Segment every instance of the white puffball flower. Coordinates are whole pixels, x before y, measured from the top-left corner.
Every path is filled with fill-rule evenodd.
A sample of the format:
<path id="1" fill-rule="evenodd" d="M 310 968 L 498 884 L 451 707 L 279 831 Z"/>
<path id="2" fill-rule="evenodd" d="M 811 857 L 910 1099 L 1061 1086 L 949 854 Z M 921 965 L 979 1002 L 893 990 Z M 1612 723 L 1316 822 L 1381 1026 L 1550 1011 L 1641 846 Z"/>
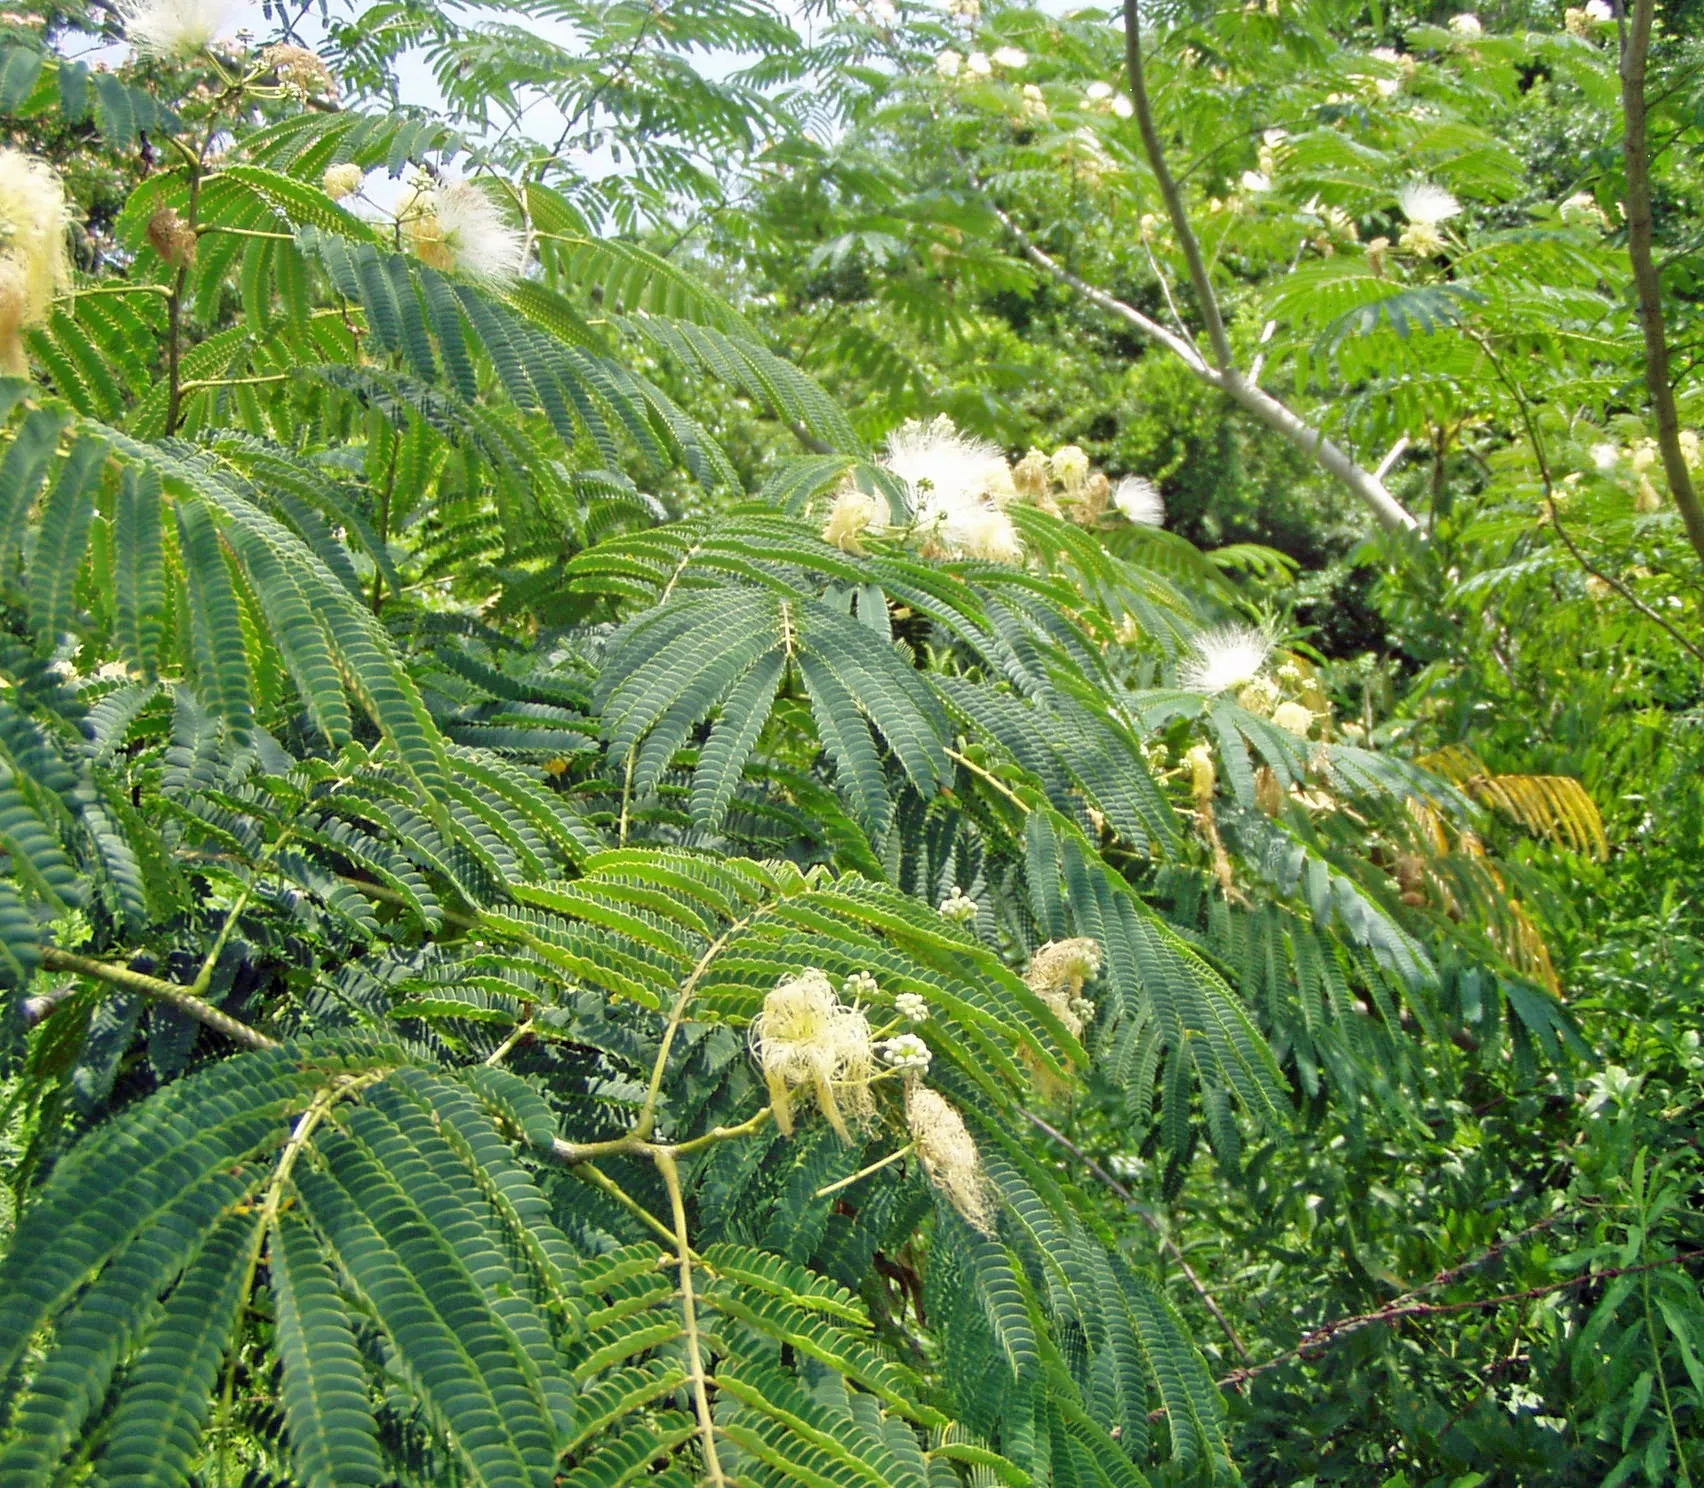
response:
<path id="1" fill-rule="evenodd" d="M 1472 13 L 1460 13 L 1451 18 L 1448 29 L 1460 37 L 1471 39 L 1480 38 L 1483 34 L 1483 27 L 1478 17 Z"/>
<path id="2" fill-rule="evenodd" d="M 992 53 L 991 60 L 993 65 L 1008 70 L 1021 70 L 1027 66 L 1029 59 L 1027 53 L 1016 47 L 1004 46 L 997 49 Z"/>
<path id="3" fill-rule="evenodd" d="M 1456 198 L 1446 189 L 1431 183 L 1417 182 L 1404 187 L 1398 197 L 1400 208 L 1410 222 L 1435 226 L 1458 215 L 1462 209 Z"/>
<path id="4" fill-rule="evenodd" d="M 28 367 L 21 332 L 46 321 L 55 295 L 70 286 L 73 278 L 65 239 L 71 215 L 63 183 L 57 173 L 44 161 L 11 148 L 0 148 L 0 374 L 28 377 Z"/>
<path id="5" fill-rule="evenodd" d="M 972 76 L 984 78 L 991 76 L 992 72 L 992 64 L 987 54 L 981 51 L 973 51 L 965 58 L 965 68 Z"/>
<path id="6" fill-rule="evenodd" d="M 1270 177 L 1263 172 L 1255 170 L 1244 170 L 1240 178 L 1240 185 L 1242 189 L 1251 193 L 1258 194 L 1269 192 L 1273 186 Z"/>
<path id="7" fill-rule="evenodd" d="M 878 1043 L 874 1048 L 886 1064 L 895 1069 L 926 1073 L 932 1060 L 932 1053 L 925 1041 L 916 1034 L 906 1033 Z"/>
<path id="8" fill-rule="evenodd" d="M 1001 508 L 1016 495 L 1009 464 L 994 444 L 960 432 L 944 414 L 929 422 L 908 420 L 889 439 L 884 464 L 905 484 L 915 529 L 952 554 L 982 557 L 992 561 L 1013 562 L 1022 556 L 1014 528 Z"/>
<path id="9" fill-rule="evenodd" d="M 1129 521 L 1136 525 L 1158 527 L 1164 525 L 1166 513 L 1163 496 L 1154 484 L 1141 476 L 1126 476 L 1115 488 L 1112 499 L 1114 507 Z"/>
<path id="10" fill-rule="evenodd" d="M 1111 100 L 1116 91 L 1111 84 L 1097 80 L 1089 84 L 1085 91 L 1085 99 L 1091 104 L 1101 104 Z"/>
<path id="11" fill-rule="evenodd" d="M 419 183 L 398 202 L 396 215 L 415 254 L 434 268 L 457 271 L 473 279 L 492 280 L 515 277 L 524 266 L 526 243 L 524 235 L 505 220 L 496 204 L 472 181 L 457 178 L 432 185 Z"/>
<path id="12" fill-rule="evenodd" d="M 894 1000 L 894 1007 L 900 1016 L 913 1023 L 926 1022 L 930 1017 L 930 1007 L 927 999 L 920 994 L 907 992 L 898 994 Z"/>
<path id="13" fill-rule="evenodd" d="M 1273 648 L 1271 639 L 1263 631 L 1247 625 L 1231 624 L 1205 631 L 1195 638 L 1192 651 L 1180 668 L 1180 682 L 1185 689 L 1210 694 L 1217 694 L 1244 686 L 1259 676 L 1267 664 Z"/>
<path id="14" fill-rule="evenodd" d="M 1128 119 L 1132 117 L 1134 110 L 1134 104 L 1129 96 L 1121 92 L 1113 97 L 1111 106 L 1113 114 L 1121 119 Z"/>
<path id="15" fill-rule="evenodd" d="M 1590 224 L 1605 229 L 1609 226 L 1607 218 L 1591 192 L 1581 191 L 1571 196 L 1560 205 L 1559 213 L 1563 222 L 1572 225 Z"/>
<path id="16" fill-rule="evenodd" d="M 937 55 L 934 66 L 936 75 L 944 79 L 952 79 L 959 74 L 964 60 L 959 52 L 951 48 L 945 48 Z"/>
<path id="17" fill-rule="evenodd" d="M 359 191 L 365 177 L 365 172 L 361 166 L 352 162 L 329 165 L 323 174 L 322 183 L 325 193 L 334 200 L 341 200 Z"/>
<path id="18" fill-rule="evenodd" d="M 1621 450 L 1616 444 L 1608 442 L 1601 442 L 1591 446 L 1590 454 L 1597 471 L 1606 472 L 1614 469 L 1621 457 Z"/>
<path id="19" fill-rule="evenodd" d="M 230 0 L 127 0 L 121 5 L 120 14 L 125 36 L 139 52 L 167 60 L 188 61 L 217 38 L 230 22 Z"/>
<path id="20" fill-rule="evenodd" d="M 1588 17 L 1595 21 L 1602 22 L 1612 21 L 1614 17 L 1613 7 L 1605 0 L 1588 0 L 1584 8 Z"/>

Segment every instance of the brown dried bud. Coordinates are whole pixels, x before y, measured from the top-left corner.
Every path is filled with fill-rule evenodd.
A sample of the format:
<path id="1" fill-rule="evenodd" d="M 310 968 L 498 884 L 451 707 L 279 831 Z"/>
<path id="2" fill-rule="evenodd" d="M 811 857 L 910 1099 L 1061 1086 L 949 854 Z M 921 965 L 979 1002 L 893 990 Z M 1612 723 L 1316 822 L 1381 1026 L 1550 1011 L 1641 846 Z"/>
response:
<path id="1" fill-rule="evenodd" d="M 150 244 L 166 263 L 175 268 L 193 265 L 196 259 L 197 239 L 195 232 L 172 207 L 161 207 L 150 217 L 146 231 Z"/>

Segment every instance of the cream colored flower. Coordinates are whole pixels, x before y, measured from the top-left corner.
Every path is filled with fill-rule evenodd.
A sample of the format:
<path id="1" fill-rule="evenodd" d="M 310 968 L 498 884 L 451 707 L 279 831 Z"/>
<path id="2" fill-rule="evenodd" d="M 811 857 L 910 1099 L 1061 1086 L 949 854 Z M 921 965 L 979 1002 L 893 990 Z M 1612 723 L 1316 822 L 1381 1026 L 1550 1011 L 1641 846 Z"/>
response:
<path id="1" fill-rule="evenodd" d="M 887 504 L 882 498 L 848 483 L 836 495 L 821 533 L 822 540 L 846 551 L 859 551 L 859 539 L 867 532 L 881 532 L 887 527 Z"/>
<path id="2" fill-rule="evenodd" d="M 26 378 L 29 374 L 21 333 L 47 320 L 54 296 L 71 285 L 71 268 L 65 239 L 71 216 L 61 179 L 46 162 L 11 148 L 0 148 L 0 372 Z"/>
<path id="3" fill-rule="evenodd" d="M 944 79 L 952 79 L 958 75 L 964 62 L 962 55 L 953 48 L 945 48 L 936 57 L 934 66 L 937 75 Z"/>
<path id="4" fill-rule="evenodd" d="M 283 89 L 292 96 L 302 101 L 317 97 L 336 99 L 338 95 L 337 83 L 328 66 L 318 54 L 302 47 L 286 44 L 273 44 L 262 51 L 262 61 L 275 72 Z"/>
<path id="5" fill-rule="evenodd" d="M 1606 229 L 1609 225 L 1608 220 L 1592 193 L 1583 190 L 1571 196 L 1562 203 L 1559 210 L 1563 222 L 1573 225 L 1589 225 Z"/>
<path id="6" fill-rule="evenodd" d="M 992 1187 L 981 1164 L 980 1154 L 959 1112 L 947 1100 L 928 1087 L 914 1081 L 907 1088 L 905 1099 L 907 1122 L 918 1157 L 931 1180 L 966 1221 L 983 1233 L 992 1232 L 994 1200 Z"/>
<path id="7" fill-rule="evenodd" d="M 970 52 L 965 61 L 965 68 L 973 77 L 986 78 L 992 75 L 992 64 L 986 53 L 978 50 Z"/>
<path id="8" fill-rule="evenodd" d="M 1064 487 L 1068 494 L 1073 493 L 1086 481 L 1090 470 L 1090 463 L 1085 452 L 1074 443 L 1056 449 L 1049 460 L 1050 472 Z"/>
<path id="9" fill-rule="evenodd" d="M 1472 13 L 1460 13 L 1450 19 L 1449 28 L 1454 34 L 1467 39 L 1477 39 L 1483 35 L 1483 27 L 1478 17 Z"/>
<path id="10" fill-rule="evenodd" d="M 765 1077 L 777 1126 L 786 1135 L 793 1131 L 792 1100 L 800 1089 L 813 1095 L 820 1111 L 844 1141 L 852 1140 L 847 1118 L 865 1119 L 875 1110 L 869 1084 L 875 1069 L 868 1021 L 862 1011 L 843 1005 L 825 974 L 812 967 L 781 983 L 766 996 L 760 1013 L 750 1026 L 750 1045 Z"/>
<path id="11" fill-rule="evenodd" d="M 1255 170 L 1244 170 L 1240 176 L 1240 188 L 1253 194 L 1265 194 L 1273 188 L 1270 177 L 1264 172 Z"/>
<path id="12" fill-rule="evenodd" d="M 1398 239 L 1398 249 L 1419 258 L 1431 258 L 1444 251 L 1447 245 L 1442 235 L 1433 224 L 1424 222 L 1411 222 L 1403 230 Z"/>
<path id="13" fill-rule="evenodd" d="M 1600 442 L 1591 446 L 1589 453 L 1597 470 L 1606 473 L 1614 469 L 1621 459 L 1622 452 L 1617 445 L 1607 442 Z"/>
<path id="14" fill-rule="evenodd" d="M 1299 737 L 1307 738 L 1312 726 L 1314 715 L 1307 707 L 1295 701 L 1286 701 L 1279 704 L 1272 714 L 1273 722 Z"/>
<path id="15" fill-rule="evenodd" d="M 1021 111 L 1025 117 L 1039 119 L 1048 117 L 1048 108 L 1040 88 L 1034 84 L 1025 84 L 1021 91 Z"/>
<path id="16" fill-rule="evenodd" d="M 229 22 L 231 5 L 228 0 L 129 0 L 121 6 L 119 14 L 126 37 L 138 51 L 167 60 L 188 61 L 218 38 Z"/>
<path id="17" fill-rule="evenodd" d="M 352 162 L 333 164 L 325 169 L 322 179 L 323 190 L 334 200 L 341 200 L 359 191 L 366 175 L 360 166 Z"/>
<path id="18" fill-rule="evenodd" d="M 994 66 L 1013 71 L 1020 70 L 1027 66 L 1029 58 L 1023 50 L 1009 46 L 1003 46 L 992 52 L 991 61 Z"/>

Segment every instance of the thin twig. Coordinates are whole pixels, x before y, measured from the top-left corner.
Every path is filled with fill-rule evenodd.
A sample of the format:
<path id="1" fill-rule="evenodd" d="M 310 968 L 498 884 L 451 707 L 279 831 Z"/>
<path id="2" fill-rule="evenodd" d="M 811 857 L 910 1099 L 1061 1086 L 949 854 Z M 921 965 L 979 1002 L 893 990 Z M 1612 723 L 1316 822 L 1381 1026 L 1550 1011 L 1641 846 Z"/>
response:
<path id="1" fill-rule="evenodd" d="M 170 1005 L 206 1026 L 249 1048 L 259 1050 L 279 1047 L 278 1041 L 206 1002 L 184 987 L 137 971 L 127 966 L 86 957 L 54 947 L 46 947 L 42 954 L 42 964 L 49 969 L 67 971 L 135 991 Z"/>
<path id="2" fill-rule="evenodd" d="M 683 1196 L 678 1169 L 672 1154 L 658 1150 L 653 1159 L 668 1191 L 678 1260 L 678 1280 L 686 1340 L 687 1362 L 705 1458 L 706 1480 L 717 1488 L 725 1488 L 727 1481 L 719 1461 L 697 1321 L 696 1303 L 692 1275 L 693 1255 L 690 1247 Z"/>

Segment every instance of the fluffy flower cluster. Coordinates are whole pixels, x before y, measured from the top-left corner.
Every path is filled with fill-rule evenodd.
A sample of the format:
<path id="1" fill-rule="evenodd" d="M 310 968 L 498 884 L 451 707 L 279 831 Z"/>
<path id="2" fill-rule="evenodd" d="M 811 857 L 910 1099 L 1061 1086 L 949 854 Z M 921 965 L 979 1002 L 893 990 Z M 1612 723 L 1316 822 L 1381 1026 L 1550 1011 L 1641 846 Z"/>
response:
<path id="1" fill-rule="evenodd" d="M 1264 632 L 1251 626 L 1231 624 L 1203 632 L 1195 638 L 1192 650 L 1180 668 L 1179 679 L 1185 689 L 1209 694 L 1217 694 L 1244 687 L 1260 676 L 1271 657 L 1272 641 Z"/>
<path id="2" fill-rule="evenodd" d="M 126 37 L 139 52 L 171 61 L 188 61 L 219 37 L 228 25 L 231 7 L 228 0 L 128 0 L 121 5 L 120 16 Z"/>
<path id="3" fill-rule="evenodd" d="M 932 1059 L 932 1053 L 922 1038 L 915 1034 L 907 1033 L 878 1043 L 874 1048 L 886 1064 L 897 1070 L 926 1074 Z"/>
<path id="4" fill-rule="evenodd" d="M 62 181 L 47 163 L 11 148 L 0 149 L 0 371 L 16 376 L 29 375 L 21 333 L 47 319 L 54 295 L 70 285 L 72 275 L 65 242 L 70 216 Z"/>
<path id="5" fill-rule="evenodd" d="M 1113 492 L 1112 503 L 1121 514 L 1134 525 L 1160 527 L 1164 525 L 1166 514 L 1164 499 L 1157 487 L 1144 477 L 1131 475 L 1121 480 Z"/>
<path id="6" fill-rule="evenodd" d="M 930 1016 L 930 1007 L 928 1001 L 922 995 L 915 993 L 900 993 L 894 1000 L 895 1010 L 908 1021 L 915 1023 L 927 1021 Z"/>
<path id="7" fill-rule="evenodd" d="M 1121 119 L 1127 119 L 1133 115 L 1134 107 L 1130 98 L 1122 91 L 1103 81 L 1096 81 L 1089 84 L 1085 91 L 1085 100 L 1089 107 L 1098 111 L 1108 112 Z"/>
<path id="8" fill-rule="evenodd" d="M 978 912 L 977 902 L 962 891 L 958 885 L 953 885 L 951 894 L 939 905 L 939 912 L 944 918 L 957 923 L 964 923 L 974 919 Z"/>
<path id="9" fill-rule="evenodd" d="M 1564 26 L 1568 33 L 1582 39 L 1593 39 L 1598 27 L 1614 20 L 1614 12 L 1606 0 L 1590 0 L 1582 7 L 1565 9 Z"/>
<path id="10" fill-rule="evenodd" d="M 316 98 L 336 99 L 338 95 L 337 83 L 328 66 L 316 53 L 304 48 L 287 44 L 275 44 L 265 48 L 262 53 L 263 62 L 273 70 L 285 92 L 300 101 Z"/>
<path id="11" fill-rule="evenodd" d="M 1607 230 L 1610 221 L 1590 191 L 1582 191 L 1571 196 L 1562 203 L 1559 210 L 1562 221 L 1570 225 L 1585 225 Z"/>
<path id="12" fill-rule="evenodd" d="M 434 184 L 424 180 L 416 181 L 397 204 L 396 218 L 410 247 L 421 260 L 440 270 L 457 271 L 473 279 L 492 280 L 515 277 L 524 265 L 526 246 L 524 235 L 509 224 L 489 196 L 471 181 L 458 179 Z"/>
<path id="13" fill-rule="evenodd" d="M 335 201 L 343 199 L 361 190 L 365 175 L 363 168 L 351 161 L 327 166 L 322 178 L 322 186 L 327 195 Z"/>
<path id="14" fill-rule="evenodd" d="M 1449 28 L 1452 33 L 1466 39 L 1477 39 L 1483 35 L 1483 27 L 1477 15 L 1470 13 L 1460 13 L 1450 18 Z"/>
<path id="15" fill-rule="evenodd" d="M 1005 507 L 1018 495 L 1009 466 L 995 445 L 962 433 L 943 415 L 928 423 L 908 421 L 890 437 L 884 465 L 905 484 L 915 530 L 924 538 L 926 548 L 947 556 L 978 558 L 1012 564 L 1022 560 L 1023 549 Z"/>
<path id="16" fill-rule="evenodd" d="M 1102 949 L 1094 939 L 1079 937 L 1048 943 L 1037 949 L 1025 974 L 1025 982 L 1059 1018 L 1074 1037 L 1081 1037 L 1087 1018 L 1093 1016 L 1093 1006 L 1082 997 L 1085 983 L 1099 973 L 1102 962 Z"/>
<path id="17" fill-rule="evenodd" d="M 966 1221 L 984 1233 L 992 1231 L 993 1191 L 981 1162 L 979 1151 L 960 1114 L 944 1097 L 921 1083 L 911 1082 L 905 1096 L 907 1122 L 918 1157 L 931 1180 Z"/>
<path id="18" fill-rule="evenodd" d="M 750 1045 L 766 1081 L 777 1126 L 786 1135 L 793 1131 L 792 1100 L 801 1089 L 813 1096 L 820 1111 L 844 1141 L 852 1140 L 847 1117 L 862 1121 L 874 1112 L 870 1085 L 875 1066 L 871 1034 L 865 1014 L 841 1002 L 824 972 L 811 968 L 782 982 L 766 996 L 760 1013 L 750 1026 Z"/>

